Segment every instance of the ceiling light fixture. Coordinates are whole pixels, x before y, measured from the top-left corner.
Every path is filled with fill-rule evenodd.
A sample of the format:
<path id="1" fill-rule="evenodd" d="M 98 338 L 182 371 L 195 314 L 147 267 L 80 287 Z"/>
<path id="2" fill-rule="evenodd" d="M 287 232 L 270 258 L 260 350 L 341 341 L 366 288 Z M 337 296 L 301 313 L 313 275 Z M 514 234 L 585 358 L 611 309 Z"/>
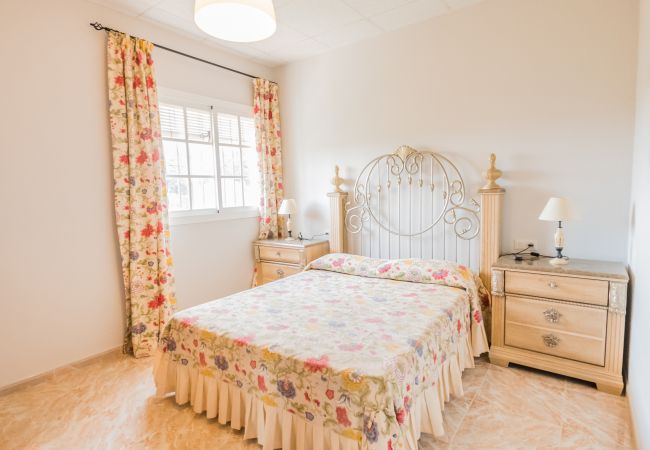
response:
<path id="1" fill-rule="evenodd" d="M 195 0 L 195 11 L 194 20 L 198 27 L 203 31 L 216 38 L 233 42 L 254 42 L 269 38 L 275 31 L 277 26 L 272 0 Z"/>

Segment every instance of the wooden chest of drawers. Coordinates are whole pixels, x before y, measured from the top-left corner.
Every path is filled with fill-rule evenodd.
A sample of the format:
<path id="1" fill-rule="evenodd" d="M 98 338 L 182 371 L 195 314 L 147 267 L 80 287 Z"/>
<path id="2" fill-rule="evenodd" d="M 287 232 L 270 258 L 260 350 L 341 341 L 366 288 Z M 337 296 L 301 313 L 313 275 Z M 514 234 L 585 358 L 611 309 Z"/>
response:
<path id="1" fill-rule="evenodd" d="M 492 363 L 505 366 L 512 362 L 595 382 L 599 390 L 620 394 L 623 388 L 622 367 L 628 276 L 624 264 L 573 259 L 565 266 L 551 266 L 546 259 L 524 262 L 515 262 L 511 256 L 503 256 L 493 265 L 492 278 L 492 339 L 490 357 Z"/>
<path id="2" fill-rule="evenodd" d="M 298 273 L 310 262 L 329 252 L 329 244 L 327 240 L 296 240 L 292 241 L 282 240 L 271 239 L 267 240 L 259 240 L 254 242 L 254 250 L 256 266 L 256 284 L 261 285 L 291 275 Z"/>

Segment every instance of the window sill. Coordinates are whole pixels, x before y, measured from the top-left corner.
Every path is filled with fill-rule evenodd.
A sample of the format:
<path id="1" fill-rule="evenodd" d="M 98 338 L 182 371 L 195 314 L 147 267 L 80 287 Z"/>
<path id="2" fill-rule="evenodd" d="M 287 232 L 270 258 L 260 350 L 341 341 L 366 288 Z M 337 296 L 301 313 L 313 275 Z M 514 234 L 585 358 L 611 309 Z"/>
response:
<path id="1" fill-rule="evenodd" d="M 237 220 L 259 217 L 259 210 L 256 208 L 228 208 L 220 210 L 208 210 L 180 212 L 173 212 L 169 214 L 170 224 L 171 226 L 175 226 L 192 224 L 218 221 Z"/>

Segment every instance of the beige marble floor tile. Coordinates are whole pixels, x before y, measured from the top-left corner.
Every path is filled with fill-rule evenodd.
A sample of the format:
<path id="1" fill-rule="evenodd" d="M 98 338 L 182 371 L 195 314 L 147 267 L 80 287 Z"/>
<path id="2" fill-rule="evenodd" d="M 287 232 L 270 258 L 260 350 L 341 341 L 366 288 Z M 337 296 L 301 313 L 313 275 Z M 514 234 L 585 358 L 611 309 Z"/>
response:
<path id="1" fill-rule="evenodd" d="M 197 449 L 244 450 L 261 448 L 254 441 L 242 441 L 243 433 L 194 413 L 190 407 L 176 405 L 173 398 L 155 399 L 151 370 L 152 359 L 138 360 L 117 354 L 110 354 L 97 361 L 66 367 L 53 373 L 44 380 L 0 395 L 0 449 L 73 449 L 151 449 L 158 450 Z M 422 450 L 452 449 L 531 449 L 535 448 L 616 449 L 631 448 L 630 420 L 626 399 L 598 392 L 592 386 L 541 372 L 515 367 L 506 369 L 491 365 L 483 358 L 476 361 L 476 368 L 466 370 L 463 377 L 465 395 L 448 403 L 444 411 L 445 437 L 439 439 L 424 435 L 419 443 Z"/>
<path id="2" fill-rule="evenodd" d="M 454 437 L 451 448 L 499 448 L 504 445 L 510 445 L 514 448 L 533 448 L 558 445 L 561 439 L 562 421 L 561 407 L 565 388 L 565 380 L 515 368 L 506 369 L 495 366 L 490 366 L 483 384 Z"/>
<path id="3" fill-rule="evenodd" d="M 587 384 L 568 381 L 565 395 L 566 399 L 564 406 L 564 420 L 562 434 L 562 448 L 589 448 L 631 448 L 633 444 L 631 440 L 631 421 L 628 404 L 625 397 L 615 396 L 600 392 Z"/>

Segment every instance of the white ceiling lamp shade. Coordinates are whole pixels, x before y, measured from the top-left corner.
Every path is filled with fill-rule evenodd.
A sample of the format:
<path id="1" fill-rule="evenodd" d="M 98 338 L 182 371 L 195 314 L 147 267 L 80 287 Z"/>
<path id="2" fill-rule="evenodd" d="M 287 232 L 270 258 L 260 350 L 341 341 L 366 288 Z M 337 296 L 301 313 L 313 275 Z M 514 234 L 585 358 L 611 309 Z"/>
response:
<path id="1" fill-rule="evenodd" d="M 244 43 L 259 41 L 267 38 L 275 33 L 277 25 L 272 0 L 195 0 L 195 22 L 200 29 L 211 36 L 227 41 Z"/>

